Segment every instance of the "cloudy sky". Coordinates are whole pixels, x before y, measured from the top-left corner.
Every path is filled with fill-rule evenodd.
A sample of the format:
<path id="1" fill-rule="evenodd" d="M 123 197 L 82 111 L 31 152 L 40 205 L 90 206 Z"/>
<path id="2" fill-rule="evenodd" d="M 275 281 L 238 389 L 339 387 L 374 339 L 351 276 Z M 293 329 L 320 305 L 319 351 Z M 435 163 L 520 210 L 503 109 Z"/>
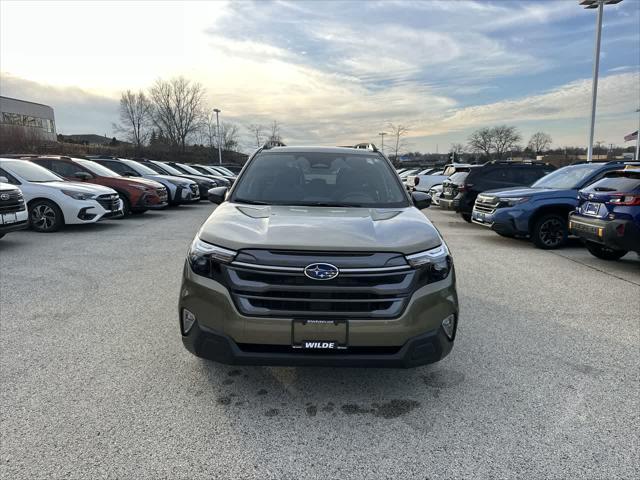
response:
<path id="1" fill-rule="evenodd" d="M 156 79 L 182 75 L 202 83 L 208 91 L 208 106 L 221 108 L 223 118 L 244 125 L 279 120 L 288 144 L 342 144 L 363 141 L 378 142 L 377 134 L 391 122 L 409 125 L 411 150 L 446 151 L 452 142 L 465 142 L 472 129 L 506 122 L 517 125 L 526 138 L 539 129 L 551 133 L 555 146 L 586 145 L 587 136 L 596 12 L 579 8 L 577 0 L 497 1 L 450 0 L 339 2 L 304 1 L 244 2 L 36 2 L 0 0 L 0 94 L 53 105 L 59 133 L 92 133 L 112 135 L 112 123 L 118 120 L 118 97 L 124 89 L 145 89 Z M 636 110 L 640 104 L 640 0 L 626 0 L 605 10 L 596 138 L 606 143 L 624 144 L 623 136 L 638 127 Z"/>

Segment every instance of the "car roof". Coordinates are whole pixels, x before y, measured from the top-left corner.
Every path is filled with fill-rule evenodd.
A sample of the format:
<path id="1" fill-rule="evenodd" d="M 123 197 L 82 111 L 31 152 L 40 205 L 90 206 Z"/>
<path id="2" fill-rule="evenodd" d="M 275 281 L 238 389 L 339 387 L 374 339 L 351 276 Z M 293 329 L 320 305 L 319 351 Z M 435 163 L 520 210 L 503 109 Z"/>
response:
<path id="1" fill-rule="evenodd" d="M 364 149 L 359 149 L 347 147 L 308 146 L 286 146 L 282 147 L 278 146 L 263 150 L 259 153 L 270 152 L 293 153 L 326 153 L 352 155 L 369 155 L 379 153 L 372 150 Z"/>

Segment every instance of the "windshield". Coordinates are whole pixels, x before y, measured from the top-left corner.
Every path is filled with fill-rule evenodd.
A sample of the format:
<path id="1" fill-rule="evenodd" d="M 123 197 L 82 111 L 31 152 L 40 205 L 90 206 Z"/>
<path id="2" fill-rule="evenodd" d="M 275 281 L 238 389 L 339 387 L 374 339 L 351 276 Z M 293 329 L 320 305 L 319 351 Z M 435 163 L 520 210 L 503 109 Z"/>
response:
<path id="1" fill-rule="evenodd" d="M 235 176 L 235 174 L 226 168 L 218 165 L 217 170 L 229 176 Z"/>
<path id="2" fill-rule="evenodd" d="M 150 167 L 155 169 L 160 173 L 180 176 L 184 173 L 171 166 L 167 164 L 162 163 L 164 164 L 159 165 L 155 162 L 151 162 Z"/>
<path id="3" fill-rule="evenodd" d="M 593 163 L 588 164 L 583 164 L 568 166 L 557 170 L 543 177 L 532 184 L 532 188 L 567 189 L 573 189 L 577 188 L 595 171 L 601 168 L 603 164 Z"/>
<path id="4" fill-rule="evenodd" d="M 1 166 L 5 167 L 12 173 L 28 182 L 41 182 L 64 181 L 64 179 L 43 167 L 27 161 L 21 160 L 16 160 L 14 161 L 10 161 L 2 162 Z"/>
<path id="5" fill-rule="evenodd" d="M 405 207 L 409 205 L 407 198 L 396 176 L 386 160 L 381 156 L 374 154 L 369 155 L 315 152 L 263 152 L 254 158 L 241 177 L 231 200 L 242 203 L 282 205 L 365 207 L 383 208 L 388 207 Z"/>
<path id="6" fill-rule="evenodd" d="M 81 165 L 94 174 L 98 176 L 109 177 L 120 177 L 121 175 L 100 164 L 93 161 L 81 159 L 75 159 L 74 161 Z"/>
<path id="7" fill-rule="evenodd" d="M 138 173 L 142 175 L 156 175 L 157 172 L 138 162 L 126 159 L 122 159 L 120 160 L 130 167 Z"/>
<path id="8" fill-rule="evenodd" d="M 187 172 L 187 173 L 197 175 L 202 175 L 202 173 L 187 165 L 181 164 L 176 165 L 181 168 Z"/>

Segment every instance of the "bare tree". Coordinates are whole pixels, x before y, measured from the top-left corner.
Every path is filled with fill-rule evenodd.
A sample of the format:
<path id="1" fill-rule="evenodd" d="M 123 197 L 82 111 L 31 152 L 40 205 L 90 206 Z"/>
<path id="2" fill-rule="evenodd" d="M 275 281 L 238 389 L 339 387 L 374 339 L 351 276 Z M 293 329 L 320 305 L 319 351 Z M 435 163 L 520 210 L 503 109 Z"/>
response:
<path id="1" fill-rule="evenodd" d="M 282 142 L 282 139 L 280 131 L 280 124 L 275 120 L 274 119 L 270 126 L 269 131 L 269 136 L 267 140 L 267 141 L 274 142 Z"/>
<path id="2" fill-rule="evenodd" d="M 121 123 L 113 125 L 114 130 L 125 134 L 127 140 L 134 144 L 135 148 L 139 152 L 149 137 L 149 129 L 153 105 L 146 95 L 141 90 L 137 93 L 128 90 L 122 93 L 120 101 L 120 119 Z"/>
<path id="3" fill-rule="evenodd" d="M 512 126 L 502 125 L 491 128 L 493 139 L 493 149 L 498 159 L 501 159 L 509 151 L 517 148 L 517 144 L 522 138 L 516 127 Z"/>
<path id="4" fill-rule="evenodd" d="M 406 143 L 403 138 L 409 133 L 409 127 L 401 124 L 396 124 L 390 123 L 388 129 L 390 130 L 389 135 L 391 138 L 392 144 L 391 146 L 394 153 L 394 157 L 396 162 L 398 162 L 399 154 L 402 150 L 406 148 Z"/>
<path id="5" fill-rule="evenodd" d="M 535 153 L 538 154 L 547 150 L 548 150 L 552 143 L 552 138 L 549 134 L 542 132 L 537 132 L 532 135 L 528 143 L 528 148 Z"/>
<path id="6" fill-rule="evenodd" d="M 463 153 L 464 153 L 465 149 L 464 145 L 460 143 L 452 143 L 450 146 L 450 153 L 451 158 L 454 162 L 458 161 Z"/>
<path id="7" fill-rule="evenodd" d="M 264 133 L 265 127 L 259 124 L 251 124 L 247 127 L 253 140 L 254 138 L 256 143 L 256 149 L 263 145 L 264 141 Z"/>
<path id="8" fill-rule="evenodd" d="M 201 128 L 205 117 L 203 105 L 205 90 L 203 86 L 199 83 L 188 80 L 183 77 L 178 77 L 167 81 L 158 79 L 149 91 L 153 105 L 152 119 L 155 126 L 168 138 L 171 145 L 179 147 L 181 151 L 185 151 L 187 140 Z"/>
<path id="9" fill-rule="evenodd" d="M 239 144 L 238 135 L 238 127 L 234 124 L 226 122 L 223 122 L 220 127 L 221 145 L 223 151 L 235 151 Z"/>
<path id="10" fill-rule="evenodd" d="M 468 139 L 468 145 L 469 149 L 475 152 L 480 152 L 490 158 L 494 143 L 494 138 L 493 129 L 488 127 L 484 127 L 473 132 Z"/>

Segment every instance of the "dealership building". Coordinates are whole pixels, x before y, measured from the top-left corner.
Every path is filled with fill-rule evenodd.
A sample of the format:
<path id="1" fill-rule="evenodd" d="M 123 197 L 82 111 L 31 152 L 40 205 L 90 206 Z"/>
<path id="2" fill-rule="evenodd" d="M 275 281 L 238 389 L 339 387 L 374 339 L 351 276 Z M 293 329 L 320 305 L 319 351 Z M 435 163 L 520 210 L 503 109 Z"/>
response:
<path id="1" fill-rule="evenodd" d="M 56 134 L 54 114 L 54 110 L 49 106 L 2 96 L 0 96 L 0 124 L 3 126 L 12 126 L 12 128 L 18 128 L 23 129 L 24 133 L 28 135 L 36 135 L 45 140 L 52 141 L 56 141 Z"/>

